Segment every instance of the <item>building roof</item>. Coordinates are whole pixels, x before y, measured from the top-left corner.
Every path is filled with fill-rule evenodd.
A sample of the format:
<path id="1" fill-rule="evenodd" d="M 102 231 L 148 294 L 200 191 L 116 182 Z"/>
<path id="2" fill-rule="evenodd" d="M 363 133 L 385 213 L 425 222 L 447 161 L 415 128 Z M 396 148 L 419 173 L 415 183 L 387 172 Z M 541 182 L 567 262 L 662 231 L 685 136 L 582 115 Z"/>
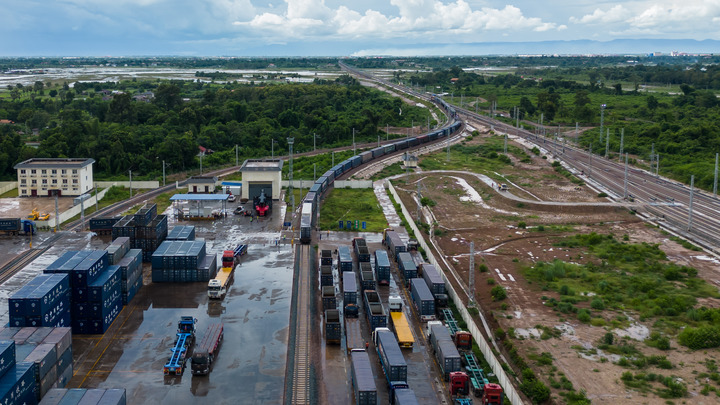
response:
<path id="1" fill-rule="evenodd" d="M 210 183 L 214 184 L 216 183 L 218 179 L 217 177 L 209 176 L 193 176 L 186 182 L 189 184 L 203 184 Z"/>
<path id="2" fill-rule="evenodd" d="M 82 168 L 95 163 L 95 160 L 91 158 L 32 158 L 19 163 L 14 166 L 14 169 L 41 168 Z"/>
<path id="3" fill-rule="evenodd" d="M 247 159 L 243 164 L 240 169 L 241 172 L 262 171 L 282 171 L 283 160 L 277 159 Z"/>
<path id="4" fill-rule="evenodd" d="M 170 201 L 218 201 L 227 200 L 230 194 L 176 194 L 170 197 Z"/>
<path id="5" fill-rule="evenodd" d="M 234 181 L 224 181 L 220 184 L 223 186 L 231 186 L 240 187 L 242 186 L 242 182 Z"/>

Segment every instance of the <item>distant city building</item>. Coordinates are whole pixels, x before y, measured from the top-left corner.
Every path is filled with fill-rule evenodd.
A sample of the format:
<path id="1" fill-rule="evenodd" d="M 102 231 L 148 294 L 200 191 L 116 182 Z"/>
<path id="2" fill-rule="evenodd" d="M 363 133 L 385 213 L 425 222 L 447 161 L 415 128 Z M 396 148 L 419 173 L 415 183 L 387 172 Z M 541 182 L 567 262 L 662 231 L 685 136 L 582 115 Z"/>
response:
<path id="1" fill-rule="evenodd" d="M 34 158 L 18 163 L 14 167 L 17 171 L 19 196 L 23 197 L 52 196 L 56 193 L 60 196 L 78 196 L 90 191 L 94 188 L 93 169 L 94 159 L 88 158 Z"/>

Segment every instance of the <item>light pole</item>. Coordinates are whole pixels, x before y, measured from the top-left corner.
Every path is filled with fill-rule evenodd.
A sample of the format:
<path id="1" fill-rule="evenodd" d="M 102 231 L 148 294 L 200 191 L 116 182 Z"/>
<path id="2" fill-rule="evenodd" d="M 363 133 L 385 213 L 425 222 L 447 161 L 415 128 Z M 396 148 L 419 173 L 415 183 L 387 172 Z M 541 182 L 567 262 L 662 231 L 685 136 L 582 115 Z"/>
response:
<path id="1" fill-rule="evenodd" d="M 353 127 L 352 129 L 352 136 L 353 152 L 354 152 L 353 156 L 357 155 L 356 154 L 355 134 L 355 130 Z"/>
<path id="2" fill-rule="evenodd" d="M 316 140 L 319 136 L 314 133 L 313 134 L 313 151 L 316 151 Z"/>
<path id="3" fill-rule="evenodd" d="M 129 184 L 130 198 L 132 198 L 132 170 L 129 170 Z"/>
<path id="4" fill-rule="evenodd" d="M 294 138 L 287 138 L 289 149 L 289 158 L 290 156 L 289 163 L 289 190 L 292 208 L 293 217 L 295 213 L 295 201 L 293 191 L 293 150 Z"/>
<path id="5" fill-rule="evenodd" d="M 172 165 L 170 164 L 165 163 L 165 160 L 162 161 L 163 169 L 163 186 L 167 185 L 166 184 L 166 170 L 165 172 L 166 167 L 170 167 Z"/>
<path id="6" fill-rule="evenodd" d="M 602 141 L 603 129 L 604 113 L 605 107 L 606 109 L 606 104 L 601 104 L 600 108 L 601 112 L 600 131 L 600 135 L 599 140 Z"/>
<path id="7" fill-rule="evenodd" d="M 203 171 L 202 159 L 204 155 L 204 153 L 200 153 L 199 155 L 200 159 L 200 175 L 202 175 Z"/>
<path id="8" fill-rule="evenodd" d="M 271 158 L 274 159 L 274 144 L 278 142 L 273 139 L 271 139 Z"/>

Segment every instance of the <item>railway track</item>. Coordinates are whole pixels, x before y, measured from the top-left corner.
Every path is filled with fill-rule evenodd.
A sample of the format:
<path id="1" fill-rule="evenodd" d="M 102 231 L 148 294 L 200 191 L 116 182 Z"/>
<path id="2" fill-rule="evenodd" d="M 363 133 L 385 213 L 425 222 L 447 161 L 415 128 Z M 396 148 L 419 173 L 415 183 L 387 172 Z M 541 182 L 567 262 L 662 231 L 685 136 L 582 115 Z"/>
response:
<path id="1" fill-rule="evenodd" d="M 297 304 L 295 309 L 296 321 L 293 374 L 292 373 L 291 398 L 291 404 L 295 405 L 311 403 L 310 380 L 310 372 L 311 316 L 311 297 L 312 285 L 311 281 L 310 254 L 311 249 L 309 245 L 300 245 L 298 249 L 300 253 L 298 280 L 297 278 L 298 287 L 296 291 L 298 295 Z"/>
<path id="2" fill-rule="evenodd" d="M 55 234 L 45 241 L 43 242 L 41 246 L 24 251 L 16 256 L 0 268 L 0 284 L 5 282 L 38 257 L 50 248 L 52 244 L 61 238 L 63 234 Z"/>

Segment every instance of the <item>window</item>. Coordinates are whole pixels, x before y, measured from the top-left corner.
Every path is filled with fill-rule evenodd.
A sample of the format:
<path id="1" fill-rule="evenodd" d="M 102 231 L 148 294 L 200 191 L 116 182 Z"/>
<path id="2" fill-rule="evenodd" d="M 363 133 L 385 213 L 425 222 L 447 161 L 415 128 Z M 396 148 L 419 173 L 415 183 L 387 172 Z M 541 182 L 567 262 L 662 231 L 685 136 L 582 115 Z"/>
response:
<path id="1" fill-rule="evenodd" d="M 78 184 L 78 180 L 77 179 L 73 179 L 73 184 Z"/>
<path id="2" fill-rule="evenodd" d="M 64 174 L 62 175 L 66 174 L 66 170 L 64 169 L 62 169 L 61 172 L 61 174 Z"/>
<path id="3" fill-rule="evenodd" d="M 47 174 L 47 170 L 43 169 L 42 168 L 41 174 Z"/>
<path id="4" fill-rule="evenodd" d="M 37 180 L 36 179 L 32 179 L 31 182 L 33 185 L 37 184 Z"/>
<path id="5" fill-rule="evenodd" d="M 20 169 L 20 174 L 26 174 L 26 170 L 24 169 Z"/>
<path id="6" fill-rule="evenodd" d="M 77 169 L 73 169 L 72 174 L 77 174 L 78 173 Z"/>
<path id="7" fill-rule="evenodd" d="M 34 174 L 32 175 L 36 174 L 36 170 L 35 169 L 31 169 L 31 174 Z"/>
<path id="8" fill-rule="evenodd" d="M 52 184 L 57 184 L 57 179 L 52 179 Z"/>
<path id="9" fill-rule="evenodd" d="M 26 179 L 21 179 L 21 182 L 19 182 L 23 185 L 27 184 L 26 183 Z"/>
<path id="10" fill-rule="evenodd" d="M 47 179 L 42 179 L 42 184 L 47 184 Z"/>
<path id="11" fill-rule="evenodd" d="M 21 192 L 23 194 L 27 194 L 27 189 L 22 189 Z"/>
<path id="12" fill-rule="evenodd" d="M 56 169 L 52 169 L 51 172 L 51 174 L 57 174 L 57 170 Z"/>
<path id="13" fill-rule="evenodd" d="M 67 184 L 68 183 L 68 179 L 61 179 L 63 180 L 63 184 Z"/>

